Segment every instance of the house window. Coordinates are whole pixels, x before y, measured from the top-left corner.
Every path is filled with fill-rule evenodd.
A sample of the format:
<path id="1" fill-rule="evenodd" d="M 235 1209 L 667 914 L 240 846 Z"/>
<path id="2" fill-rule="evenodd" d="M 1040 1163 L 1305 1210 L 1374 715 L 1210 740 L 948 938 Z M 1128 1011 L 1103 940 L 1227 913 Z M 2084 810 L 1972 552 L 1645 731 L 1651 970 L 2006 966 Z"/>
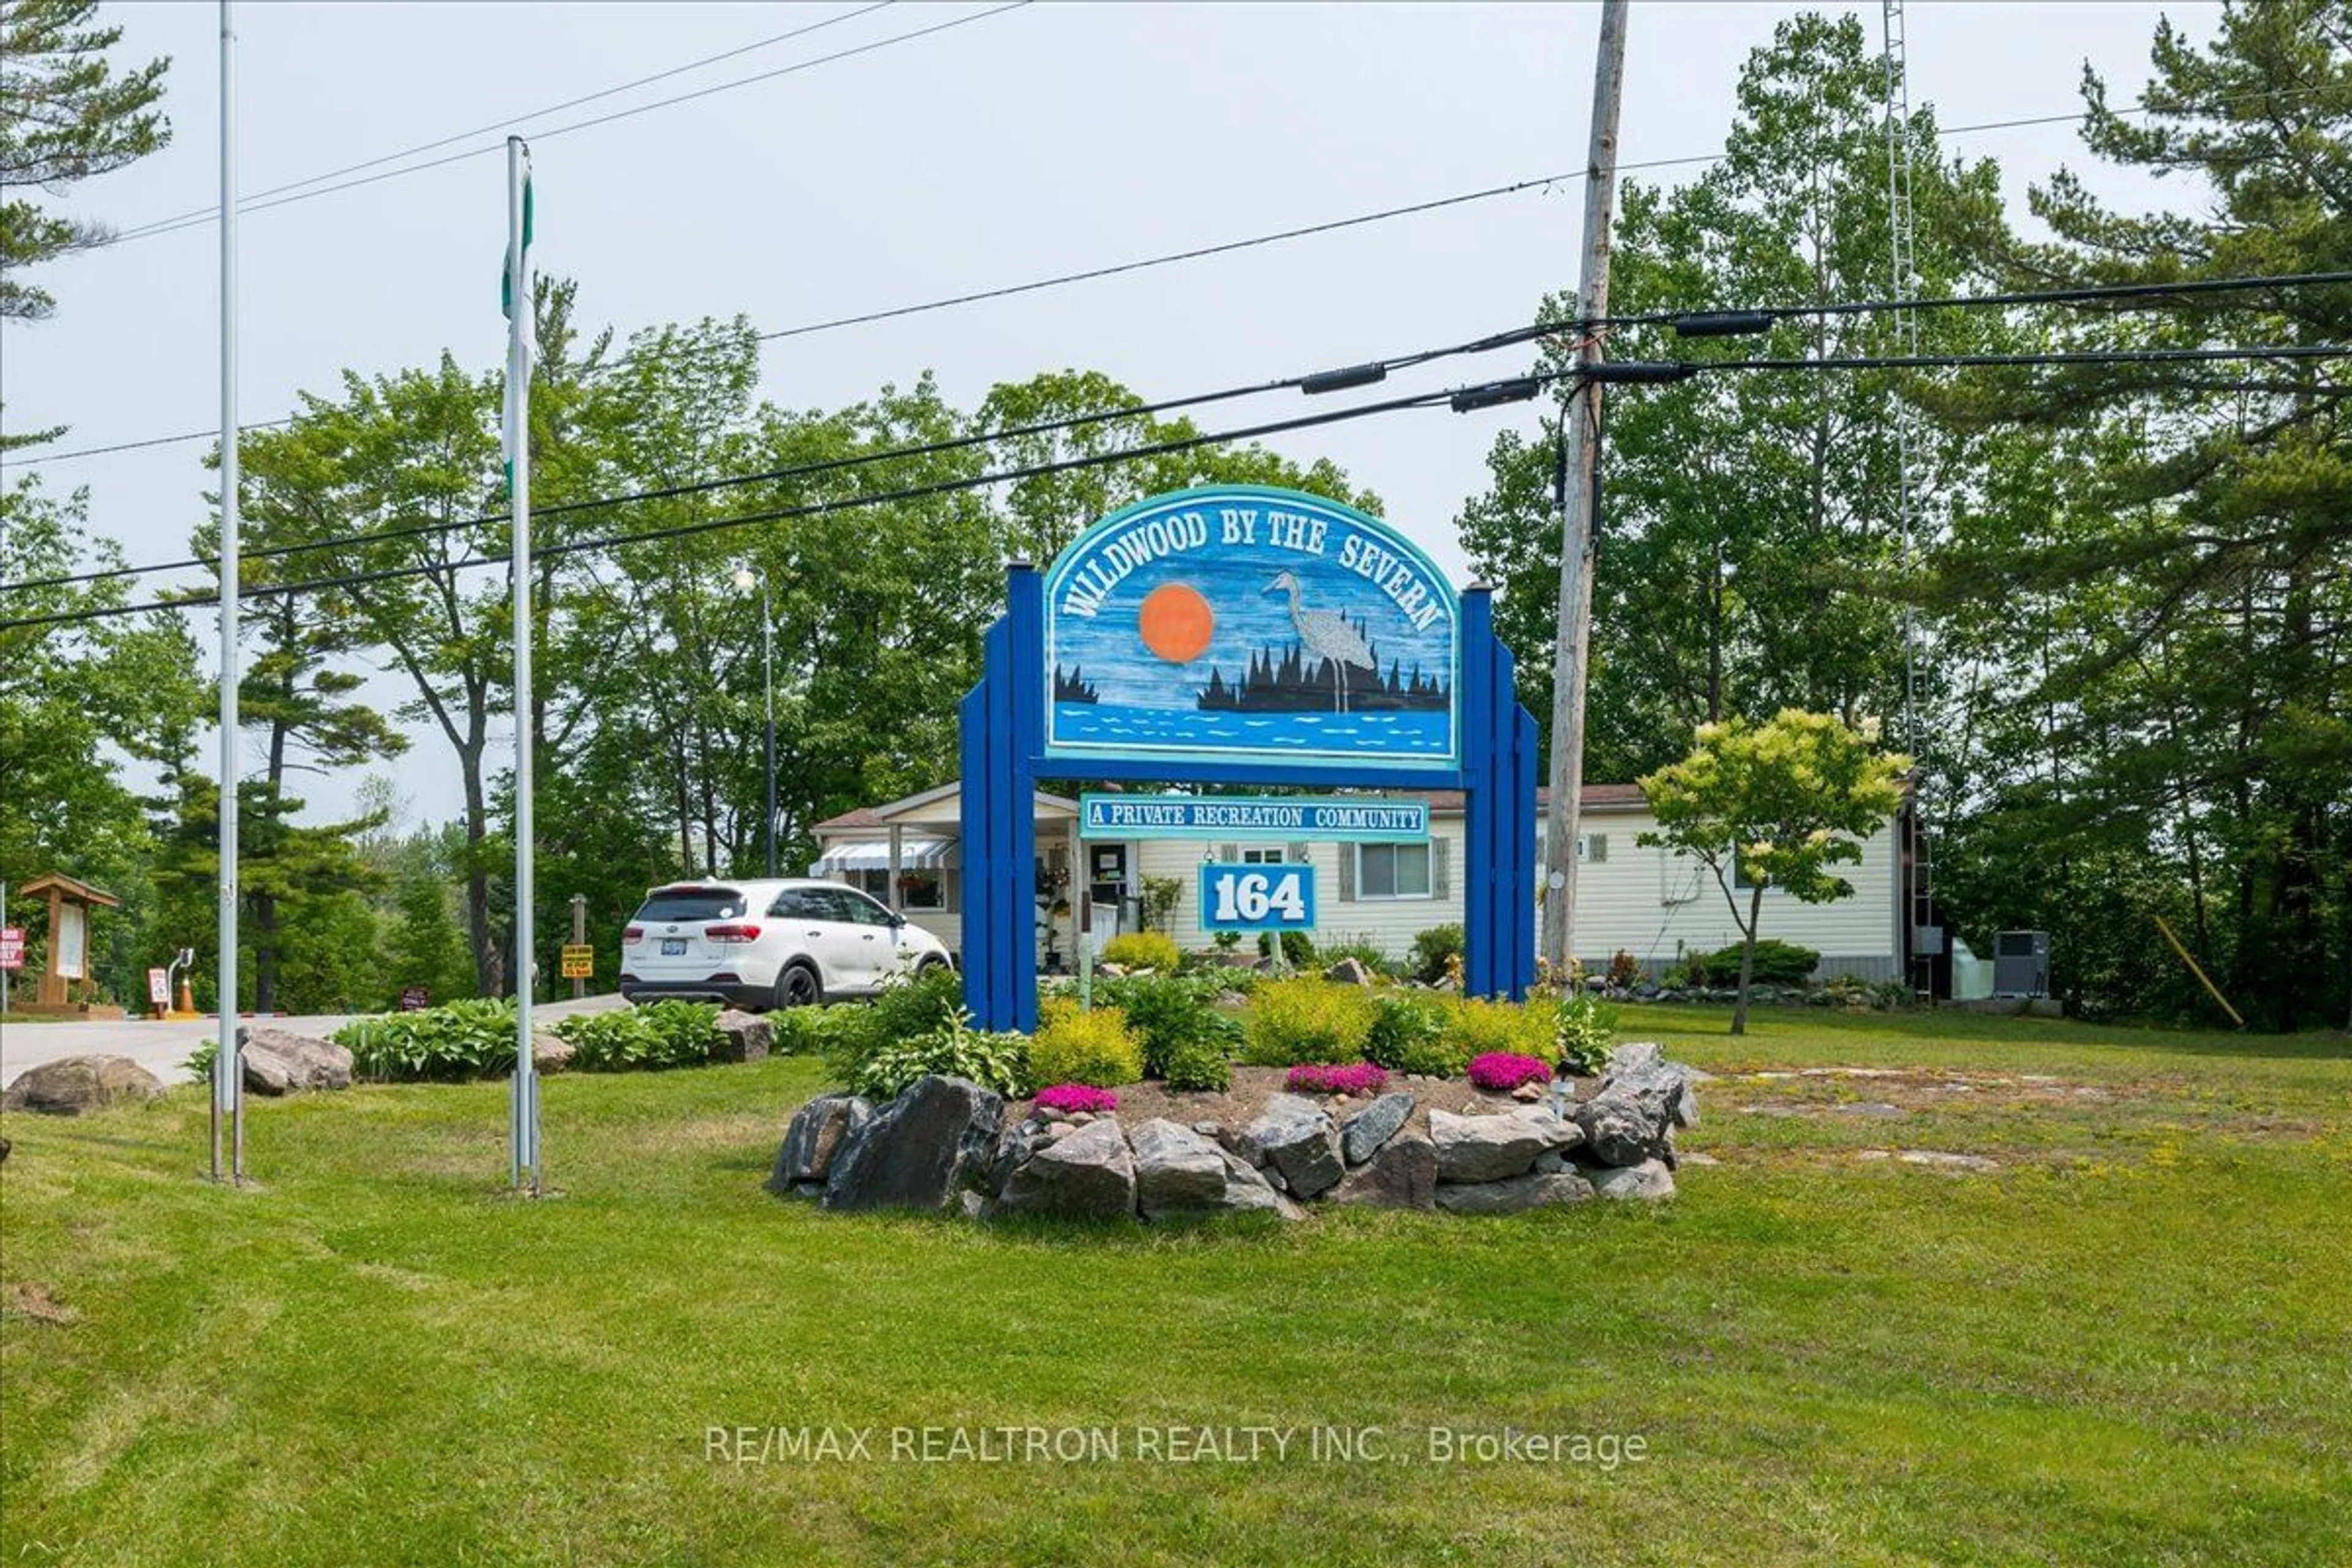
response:
<path id="1" fill-rule="evenodd" d="M 1424 844 L 1370 844 L 1355 846 L 1358 857 L 1357 898 L 1367 900 L 1390 899 L 1427 899 L 1432 896 L 1431 846 Z"/>
<path id="2" fill-rule="evenodd" d="M 899 880 L 900 896 L 898 907 L 909 910 L 940 910 L 945 908 L 944 871 L 935 868 L 902 868 Z M 880 897 L 887 906 L 889 902 L 887 892 Z"/>
<path id="3" fill-rule="evenodd" d="M 1280 847 L 1245 847 L 1241 854 L 1241 863 L 1253 865 L 1279 865 L 1285 863 L 1285 852 Z"/>
<path id="4" fill-rule="evenodd" d="M 897 906 L 908 910 L 940 910 L 945 909 L 944 872 L 936 868 L 902 868 L 899 875 L 901 897 Z M 847 873 L 848 883 L 887 907 L 892 907 L 889 873 L 886 868 L 857 868 Z"/>

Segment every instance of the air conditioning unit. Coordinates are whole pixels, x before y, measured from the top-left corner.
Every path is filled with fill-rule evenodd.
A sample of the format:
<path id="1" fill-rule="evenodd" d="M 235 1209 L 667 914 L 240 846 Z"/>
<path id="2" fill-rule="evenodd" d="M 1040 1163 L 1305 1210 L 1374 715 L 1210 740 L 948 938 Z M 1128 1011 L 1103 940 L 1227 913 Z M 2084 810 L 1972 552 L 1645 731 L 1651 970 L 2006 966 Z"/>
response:
<path id="1" fill-rule="evenodd" d="M 1996 933 L 1993 969 L 1993 995 L 2003 997 L 2040 997 L 2049 995 L 2049 970 L 2050 933 L 2038 931 L 2011 931 Z"/>

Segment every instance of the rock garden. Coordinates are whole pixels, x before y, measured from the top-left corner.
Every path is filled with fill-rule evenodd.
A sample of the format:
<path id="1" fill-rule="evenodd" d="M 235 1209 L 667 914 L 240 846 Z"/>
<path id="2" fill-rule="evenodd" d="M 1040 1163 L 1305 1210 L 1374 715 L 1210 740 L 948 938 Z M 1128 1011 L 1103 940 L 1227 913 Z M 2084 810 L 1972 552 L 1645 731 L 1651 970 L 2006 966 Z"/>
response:
<path id="1" fill-rule="evenodd" d="M 1493 1215 L 1601 1198 L 1654 1200 L 1674 1194 L 1675 1131 L 1696 1121 L 1695 1074 L 1647 1042 L 1604 1047 L 1586 999 L 1539 994 L 1522 1005 L 1432 997 L 1348 976 L 1242 981 L 1232 973 L 1113 975 L 1097 985 L 1092 1007 L 1050 994 L 1034 1037 L 972 1031 L 946 987 L 898 987 L 856 1017 L 834 1008 L 784 1016 L 790 1027 L 828 1034 L 819 1045 L 850 1089 L 814 1100 L 793 1116 L 769 1177 L 771 1191 L 842 1211 L 870 1208 L 1144 1219 L 1245 1210 L 1295 1219 L 1321 1205 L 1359 1205 Z"/>

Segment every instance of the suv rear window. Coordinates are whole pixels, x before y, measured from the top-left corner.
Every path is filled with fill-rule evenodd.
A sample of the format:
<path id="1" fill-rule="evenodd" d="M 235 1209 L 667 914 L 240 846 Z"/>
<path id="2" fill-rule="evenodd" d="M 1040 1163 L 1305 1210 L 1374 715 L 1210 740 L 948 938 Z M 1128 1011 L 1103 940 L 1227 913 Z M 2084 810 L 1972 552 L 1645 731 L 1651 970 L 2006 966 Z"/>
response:
<path id="1" fill-rule="evenodd" d="M 740 889 L 721 887 L 662 889 L 650 894 L 634 919 L 640 921 L 659 922 L 703 921 L 732 918 L 744 913 L 746 900 Z"/>

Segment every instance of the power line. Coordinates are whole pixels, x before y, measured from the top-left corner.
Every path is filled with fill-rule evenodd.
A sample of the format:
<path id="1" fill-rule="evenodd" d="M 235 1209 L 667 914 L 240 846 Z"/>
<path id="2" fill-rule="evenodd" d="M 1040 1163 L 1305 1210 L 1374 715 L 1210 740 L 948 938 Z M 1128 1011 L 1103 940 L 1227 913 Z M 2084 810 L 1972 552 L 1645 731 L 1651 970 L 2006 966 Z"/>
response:
<path id="1" fill-rule="evenodd" d="M 2352 345 L 2288 345 L 2188 350 L 2153 350 L 1988 355 L 1855 356 L 1839 359 L 1762 359 L 1720 362 L 1617 362 L 1591 368 L 1573 367 L 1401 397 L 1220 432 L 1204 433 L 1114 452 L 1087 455 L 883 492 L 554 544 L 532 552 L 533 560 L 553 559 L 749 526 L 938 496 L 1334 424 L 1386 413 L 1441 406 L 1465 413 L 1531 399 L 1548 385 L 1593 374 L 1669 372 L 1675 374 L 1626 375 L 1634 383 L 1676 381 L 1705 371 L 1801 371 L 2203 362 L 2234 359 L 2311 359 L 2352 357 Z M 512 563 L 500 553 L 276 584 L 242 585 L 237 597 L 256 599 L 359 586 Z M 0 631 L 89 621 L 156 611 L 197 608 L 219 603 L 218 590 L 171 598 L 0 620 Z M 575 508 L 614 503 L 609 500 L 571 503 Z"/>
<path id="2" fill-rule="evenodd" d="M 1905 301 L 1887 300 L 1712 311 L 1664 311 L 1608 317 L 1600 325 L 1615 328 L 1646 325 L 1676 326 L 1685 336 L 1724 335 L 1726 331 L 1761 331 L 1781 316 L 1855 315 L 1905 309 L 1986 308 L 2170 298 L 2270 288 L 2327 286 L 2352 283 L 2352 271 L 2185 279 L 2166 283 L 2104 285 Z M 767 342 L 1170 264 L 1555 184 L 1572 176 L 1554 174 L 1295 229 L 910 306 L 757 334 L 759 341 Z M 0 457 L 0 468 L 17 468 L 216 437 L 217 431 L 205 430 L 14 459 Z M 293 423 L 291 416 L 241 426 L 246 432 L 278 427 Z M 598 372 L 614 374 L 635 362 L 636 354 L 625 354 Z"/>
<path id="3" fill-rule="evenodd" d="M 1760 358 L 1723 361 L 1612 361 L 1590 368 L 1593 379 L 1640 384 L 1674 382 L 1717 371 L 1783 371 L 2007 368 L 2179 363 L 2270 359 L 2316 360 L 2352 357 L 2352 344 L 2326 343 L 2181 349 L 2150 349 L 2003 353 Z"/>
<path id="4" fill-rule="evenodd" d="M 481 135 L 504 132 L 553 113 L 644 87 L 847 22 L 887 7 L 897 0 L 877 0 L 861 7 L 625 82 L 462 132 L 254 193 L 240 206 L 240 211 L 252 210 L 253 203 L 432 151 Z M 116 235 L 117 240 L 137 238 L 194 221 L 216 219 L 219 208 L 216 203 L 166 217 L 134 225 Z"/>
<path id="5" fill-rule="evenodd" d="M 772 342 L 992 300 L 1231 253 L 1559 185 L 1588 177 L 1589 170 L 1575 169 L 1319 223 L 982 290 L 967 291 L 916 303 L 824 320 L 757 334 L 759 341 Z M 16 458 L 0 458 L 0 468 L 23 468 L 216 437 L 217 431 L 207 429 Z M 1937 138 L 2049 124 L 2079 122 L 2092 116 L 2087 112 L 2039 116 L 1937 128 Z M 1619 174 L 1720 163 L 1725 154 L 1718 153 L 1620 163 L 1614 166 Z M 2287 89 L 2269 95 L 2239 95 L 2285 100 L 2322 89 Z M 2145 103 L 2107 110 L 2112 116 L 2151 112 Z M 240 429 L 264 429 L 291 423 L 290 419 L 255 422 Z M 961 20 L 979 20 L 998 13 L 991 10 Z M 580 127 L 576 125 L 540 133 L 543 137 Z M 1624 324 L 1641 324 L 1645 318 L 1622 318 Z M 632 363 L 625 355 L 612 369 Z M 1791 306 L 1784 313 L 1806 313 Z M 1892 303 L 1874 307 L 1892 309 Z"/>
<path id="6" fill-rule="evenodd" d="M 873 52 L 982 21 L 1034 4 L 1035 0 L 1009 0 L 1006 4 L 733 80 L 533 132 L 534 143 Z M 501 151 L 503 142 L 470 148 L 424 161 L 242 205 L 240 212 L 258 212 L 447 165 Z M 199 215 L 160 222 L 119 237 L 119 240 L 146 238 L 216 222 L 217 211 L 209 208 Z"/>
<path id="7" fill-rule="evenodd" d="M 1077 471 L 1410 409 L 1444 406 L 1462 398 L 1465 389 L 1418 394 L 1244 427 L 1171 439 L 1115 452 L 1093 454 L 903 488 L 896 490 L 696 521 L 634 533 L 620 533 L 551 545 L 532 552 L 534 561 L 601 552 L 741 527 L 924 499 L 1066 472 Z M 511 563 L 509 555 L 496 554 L 320 577 L 285 584 L 244 585 L 237 595 L 241 600 L 312 593 Z M 219 592 L 0 620 L 0 631 L 95 620 L 152 612 L 199 608 L 219 603 Z M 1538 384 L 1559 378 L 1553 373 L 1527 379 Z"/>
<path id="8" fill-rule="evenodd" d="M 1343 369 L 1280 378 L 1124 407 L 1107 408 L 1028 425 L 822 461 L 536 508 L 533 515 L 542 518 L 845 470 L 898 459 L 937 455 L 1032 436 L 1053 434 L 1286 390 L 1318 393 L 1370 384 L 1385 379 L 1389 373 L 1447 358 L 1485 353 L 1534 340 L 1550 329 L 1524 325 L 1455 344 L 1398 354 Z M 454 531 L 506 521 L 510 514 L 501 511 L 466 518 L 421 523 L 323 540 L 244 550 L 248 561 Z M 214 566 L 213 557 L 194 555 L 178 560 L 0 584 L 0 593 L 62 586 Z"/>
<path id="9" fill-rule="evenodd" d="M 2247 275 L 2157 282 L 2079 286 L 2040 290 L 1908 300 L 1899 299 L 1764 307 L 1710 311 L 1657 311 L 1606 318 L 1595 324 L 1614 328 L 1659 324 L 1675 328 L 1681 336 L 1740 335 L 1764 330 L 1781 317 L 1839 317 L 1931 309 L 2013 308 L 2027 305 L 2127 303 L 2141 300 L 2177 300 L 2221 293 L 2294 287 L 2321 287 L 2352 283 L 2352 269 L 2270 276 Z"/>
<path id="10" fill-rule="evenodd" d="M 758 342 L 772 342 L 1049 289 L 1363 226 L 1553 185 L 1575 175 L 1555 174 L 1444 196 L 1316 224 L 930 301 L 795 326 L 756 334 Z M 217 430 L 204 430 L 14 459 L 0 458 L 0 467 L 23 467 L 217 437 Z M 291 417 L 240 426 L 247 430 L 269 428 L 292 423 Z M 610 374 L 635 362 L 635 355 L 625 355 L 603 370 Z"/>

